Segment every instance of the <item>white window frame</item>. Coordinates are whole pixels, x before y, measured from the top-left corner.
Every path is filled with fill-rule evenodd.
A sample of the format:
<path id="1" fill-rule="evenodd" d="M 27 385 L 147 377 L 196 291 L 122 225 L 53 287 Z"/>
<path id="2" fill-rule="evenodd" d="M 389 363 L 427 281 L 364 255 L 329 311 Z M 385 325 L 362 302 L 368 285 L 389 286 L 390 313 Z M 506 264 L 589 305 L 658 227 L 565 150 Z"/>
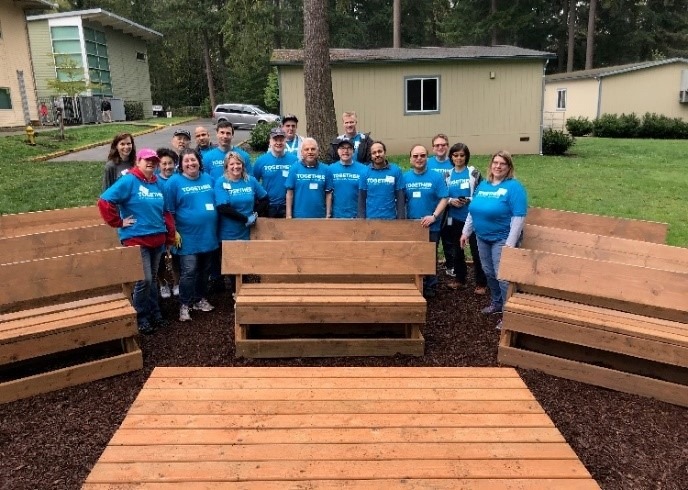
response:
<path id="1" fill-rule="evenodd" d="M 567 90 L 568 89 L 565 88 L 561 89 L 557 89 L 557 105 L 556 107 L 558 111 L 563 111 L 567 109 Z"/>
<path id="2" fill-rule="evenodd" d="M 440 97 L 441 81 L 439 75 L 421 75 L 417 76 L 410 76 L 404 77 L 404 115 L 419 115 L 436 114 L 440 113 Z M 408 110 L 409 94 L 409 82 L 421 80 L 421 95 L 420 93 L 421 106 L 420 110 Z M 423 94 L 424 86 L 426 81 L 436 81 L 436 109 L 425 109 L 423 106 Z"/>

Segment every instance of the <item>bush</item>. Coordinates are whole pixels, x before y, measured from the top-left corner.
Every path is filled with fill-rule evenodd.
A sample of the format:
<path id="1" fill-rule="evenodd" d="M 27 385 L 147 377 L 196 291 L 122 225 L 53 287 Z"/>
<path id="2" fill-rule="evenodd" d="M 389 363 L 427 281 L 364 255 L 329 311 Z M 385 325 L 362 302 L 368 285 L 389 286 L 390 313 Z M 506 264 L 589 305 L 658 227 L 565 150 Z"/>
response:
<path id="1" fill-rule="evenodd" d="M 203 114 L 202 110 L 202 106 L 182 106 L 180 107 L 170 109 L 172 112 L 173 116 L 184 117 L 209 117 Z"/>
<path id="2" fill-rule="evenodd" d="M 543 154 L 548 155 L 564 155 L 575 142 L 574 137 L 561 131 L 555 130 L 550 128 L 545 130 L 543 134 Z"/>
<path id="3" fill-rule="evenodd" d="M 586 117 L 581 116 L 567 119 L 566 124 L 566 129 L 572 136 L 577 137 L 584 136 L 592 133 L 593 129 L 593 123 Z"/>
<path id="4" fill-rule="evenodd" d="M 271 129 L 280 125 L 279 121 L 268 124 L 262 123 L 255 126 L 247 142 L 255 152 L 256 151 L 264 152 L 268 150 Z"/>
<path id="5" fill-rule="evenodd" d="M 637 137 L 640 131 L 641 122 L 637 115 L 633 113 L 627 115 L 625 114 L 618 115 L 612 114 L 604 114 L 593 122 L 593 134 L 598 137 L 621 138 L 630 138 Z"/>
<path id="6" fill-rule="evenodd" d="M 132 101 L 133 102 L 126 101 L 124 102 L 125 118 L 128 121 L 135 121 L 144 119 L 144 115 L 143 106 L 142 102 Z"/>

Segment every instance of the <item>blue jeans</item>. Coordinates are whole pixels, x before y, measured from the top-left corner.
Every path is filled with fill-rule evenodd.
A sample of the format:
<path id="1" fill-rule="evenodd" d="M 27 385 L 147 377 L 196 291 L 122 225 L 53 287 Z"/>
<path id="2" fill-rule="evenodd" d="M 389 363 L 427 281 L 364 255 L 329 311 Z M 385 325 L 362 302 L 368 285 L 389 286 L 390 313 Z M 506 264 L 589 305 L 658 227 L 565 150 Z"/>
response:
<path id="1" fill-rule="evenodd" d="M 158 301 L 157 279 L 157 275 L 160 262 L 164 250 L 164 246 L 152 248 L 140 246 L 140 251 L 143 265 L 144 279 L 135 283 L 133 294 L 133 306 L 137 313 L 137 322 L 139 326 L 158 320 L 162 318 Z"/>
<path id="2" fill-rule="evenodd" d="M 438 279 L 436 274 L 423 277 L 423 288 L 424 292 L 429 290 L 433 291 L 437 289 Z M 440 237 L 440 231 L 429 231 L 429 241 L 436 243 L 435 252 L 435 265 L 437 262 L 438 244 Z"/>
<path id="3" fill-rule="evenodd" d="M 487 283 L 491 296 L 491 303 L 502 309 L 506 301 L 507 295 L 508 282 L 498 280 L 497 276 L 501 259 L 502 249 L 505 245 L 506 239 L 491 242 L 485 241 L 478 237 L 477 242 L 479 255 L 483 270 L 487 279 Z"/>
<path id="4" fill-rule="evenodd" d="M 203 298 L 206 298 L 208 286 L 208 281 L 213 252 L 200 253 L 180 256 L 180 272 L 179 295 L 180 301 L 182 305 L 192 306 Z"/>

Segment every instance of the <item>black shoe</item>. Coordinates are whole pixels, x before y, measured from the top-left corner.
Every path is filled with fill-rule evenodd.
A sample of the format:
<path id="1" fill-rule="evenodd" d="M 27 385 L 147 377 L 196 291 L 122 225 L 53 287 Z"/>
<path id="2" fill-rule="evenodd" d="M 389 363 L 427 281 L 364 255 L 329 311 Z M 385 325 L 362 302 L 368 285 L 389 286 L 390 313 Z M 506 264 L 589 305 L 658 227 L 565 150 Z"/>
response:
<path id="1" fill-rule="evenodd" d="M 436 292 L 434 289 L 431 289 L 424 291 L 423 296 L 427 299 L 435 298 L 436 296 Z"/>
<path id="2" fill-rule="evenodd" d="M 152 326 L 154 330 L 167 328 L 171 325 L 168 321 L 161 317 L 162 318 L 154 319 L 152 322 Z"/>
<path id="3" fill-rule="evenodd" d="M 153 334 L 156 330 L 154 326 L 149 323 L 149 322 L 146 321 L 138 324 L 138 332 L 143 335 L 149 335 Z"/>

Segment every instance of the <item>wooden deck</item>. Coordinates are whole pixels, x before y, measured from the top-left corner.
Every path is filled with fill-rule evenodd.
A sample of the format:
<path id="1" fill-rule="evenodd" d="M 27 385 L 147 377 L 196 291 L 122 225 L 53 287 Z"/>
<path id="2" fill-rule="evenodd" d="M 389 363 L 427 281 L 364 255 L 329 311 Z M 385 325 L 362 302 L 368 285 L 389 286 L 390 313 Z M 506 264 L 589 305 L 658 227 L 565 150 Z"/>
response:
<path id="1" fill-rule="evenodd" d="M 599 488 L 518 375 L 512 368 L 156 368 L 83 486 L 88 490 L 111 488 L 286 490 L 290 489 L 503 489 L 595 489 Z"/>

